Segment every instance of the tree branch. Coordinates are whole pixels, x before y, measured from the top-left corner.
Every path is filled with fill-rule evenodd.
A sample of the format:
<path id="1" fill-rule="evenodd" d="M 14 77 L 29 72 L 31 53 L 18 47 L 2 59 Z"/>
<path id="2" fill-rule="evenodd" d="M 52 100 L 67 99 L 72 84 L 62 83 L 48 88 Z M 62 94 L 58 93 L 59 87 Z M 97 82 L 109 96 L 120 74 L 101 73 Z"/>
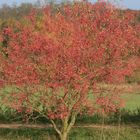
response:
<path id="1" fill-rule="evenodd" d="M 57 127 L 55 123 L 51 118 L 50 120 L 54 128 L 61 138 L 61 132 Z"/>
<path id="2" fill-rule="evenodd" d="M 77 112 L 73 114 L 72 114 L 70 122 L 67 129 L 67 133 L 69 133 L 70 130 L 75 123 L 76 117 L 78 113 Z"/>

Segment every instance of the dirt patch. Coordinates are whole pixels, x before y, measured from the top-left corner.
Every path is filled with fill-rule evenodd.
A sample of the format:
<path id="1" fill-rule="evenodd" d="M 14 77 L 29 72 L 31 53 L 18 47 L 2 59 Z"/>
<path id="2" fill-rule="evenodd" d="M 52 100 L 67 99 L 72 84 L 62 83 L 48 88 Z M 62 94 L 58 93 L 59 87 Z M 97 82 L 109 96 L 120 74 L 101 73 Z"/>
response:
<path id="1" fill-rule="evenodd" d="M 0 128 L 6 128 L 13 129 L 28 128 L 37 128 L 41 129 L 50 128 L 53 126 L 51 125 L 45 125 L 31 124 L 0 124 Z M 117 126 L 107 125 L 102 125 L 104 126 L 100 125 L 76 125 L 73 127 L 78 128 L 97 128 L 112 129 L 118 127 L 120 126 L 115 125 Z M 122 127 L 127 128 L 125 127 L 130 128 L 139 128 L 140 130 L 140 126 L 134 125 L 124 125 L 119 127 Z"/>

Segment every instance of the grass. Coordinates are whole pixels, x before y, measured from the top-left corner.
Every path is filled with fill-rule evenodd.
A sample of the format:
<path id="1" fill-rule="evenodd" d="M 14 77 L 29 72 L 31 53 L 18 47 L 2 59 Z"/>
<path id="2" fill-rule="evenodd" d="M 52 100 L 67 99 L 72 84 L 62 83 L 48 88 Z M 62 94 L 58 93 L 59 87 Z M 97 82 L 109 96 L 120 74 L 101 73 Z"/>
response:
<path id="1" fill-rule="evenodd" d="M 140 130 L 137 129 L 133 130 L 135 129 L 126 128 L 122 128 L 119 133 L 119 138 L 118 135 L 118 130 L 117 128 L 111 129 L 104 129 L 103 134 L 104 135 L 101 135 L 102 131 L 101 129 L 94 129 L 90 128 L 86 129 L 82 128 L 77 128 L 79 129 L 74 129 L 71 134 L 70 136 L 70 140 L 139 140 L 140 136 Z"/>
<path id="2" fill-rule="evenodd" d="M 89 128 L 76 128 L 72 129 L 72 130 L 69 136 L 69 140 L 134 140 L 139 140 L 140 136 L 140 129 L 128 128 L 121 128 L 119 132 L 119 137 L 118 134 L 118 128 L 116 127 L 111 129 L 110 128 L 106 129 L 103 130 L 103 135 L 101 135 L 101 132 L 102 131 L 101 129 Z M 51 129 L 15 129 L 0 129 L 0 134 L 1 138 L 0 139 L 3 140 L 58 140 L 57 136 L 53 130 Z M 101 136 L 104 137 L 101 139 Z"/>
<path id="3" fill-rule="evenodd" d="M 123 98 L 125 101 L 125 105 L 126 103 L 125 108 L 125 109 L 129 110 L 133 111 L 131 110 L 135 110 L 139 108 L 140 108 L 140 94 L 125 94 L 124 93 Z"/>
<path id="4" fill-rule="evenodd" d="M 46 129 L 17 129 L 19 130 L 13 129 L 0 129 L 0 132 L 1 140 L 45 140 L 45 139 L 49 140 L 50 137 L 55 139 L 54 136 L 55 138 L 54 132 L 51 130 L 47 130 L 46 132 Z"/>

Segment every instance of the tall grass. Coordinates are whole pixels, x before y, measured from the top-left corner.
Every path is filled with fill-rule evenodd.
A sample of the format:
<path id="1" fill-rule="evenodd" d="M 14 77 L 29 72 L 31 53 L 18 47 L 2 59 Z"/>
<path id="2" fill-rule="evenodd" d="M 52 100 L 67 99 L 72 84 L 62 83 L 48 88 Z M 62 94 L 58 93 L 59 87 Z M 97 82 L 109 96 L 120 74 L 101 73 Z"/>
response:
<path id="1" fill-rule="evenodd" d="M 0 129 L 0 132 L 1 140 L 58 140 L 57 136 L 55 133 L 52 129 L 17 129 Z M 140 129 L 126 128 L 121 128 L 120 133 L 119 139 L 117 139 L 117 131 L 118 131 L 117 127 L 113 127 L 113 128 L 104 129 L 104 135 L 103 139 L 106 140 L 139 140 L 140 136 Z M 90 128 L 73 128 L 69 136 L 69 140 L 101 140 L 100 137 L 101 131 L 100 129 Z"/>

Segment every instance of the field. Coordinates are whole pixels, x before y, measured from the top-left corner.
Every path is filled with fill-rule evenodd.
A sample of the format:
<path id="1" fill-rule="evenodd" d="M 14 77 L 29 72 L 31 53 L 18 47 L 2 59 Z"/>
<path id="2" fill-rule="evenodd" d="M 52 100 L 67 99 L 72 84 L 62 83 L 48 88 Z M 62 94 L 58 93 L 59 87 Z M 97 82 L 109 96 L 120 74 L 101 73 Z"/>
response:
<path id="1" fill-rule="evenodd" d="M 125 105 L 126 103 L 125 109 L 129 110 L 133 110 L 132 111 L 137 109 L 140 108 L 140 94 L 136 94 L 134 93 L 132 94 L 124 94 L 123 97 L 126 101 Z"/>

